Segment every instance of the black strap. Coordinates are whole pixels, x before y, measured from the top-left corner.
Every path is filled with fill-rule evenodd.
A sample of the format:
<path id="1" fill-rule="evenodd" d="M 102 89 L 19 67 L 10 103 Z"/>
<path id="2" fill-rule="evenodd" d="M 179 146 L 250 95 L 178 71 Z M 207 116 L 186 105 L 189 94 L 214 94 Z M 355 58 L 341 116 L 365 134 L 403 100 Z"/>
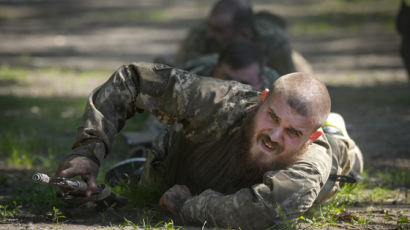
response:
<path id="1" fill-rule="evenodd" d="M 357 183 L 358 181 L 355 177 L 342 175 L 331 174 L 328 178 L 334 181 L 338 181 L 342 183 L 349 183 L 354 184 L 352 183 Z"/>

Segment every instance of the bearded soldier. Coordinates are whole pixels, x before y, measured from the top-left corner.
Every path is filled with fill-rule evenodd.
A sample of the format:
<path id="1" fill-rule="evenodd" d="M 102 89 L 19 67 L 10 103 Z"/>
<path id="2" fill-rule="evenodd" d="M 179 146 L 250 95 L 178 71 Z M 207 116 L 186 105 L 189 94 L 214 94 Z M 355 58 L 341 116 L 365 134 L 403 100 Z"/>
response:
<path id="1" fill-rule="evenodd" d="M 62 177 L 81 176 L 88 184 L 90 194 L 95 187 L 100 163 L 111 150 L 115 136 L 124 125 L 126 120 L 138 112 L 148 110 L 160 121 L 169 125 L 160 134 L 149 151 L 139 185 L 149 190 L 162 194 L 158 199 L 163 208 L 180 217 L 188 223 L 212 225 L 222 227 L 241 227 L 245 229 L 263 229 L 281 222 L 281 212 L 290 219 L 307 210 L 315 201 L 319 202 L 331 196 L 338 188 L 338 178 L 361 173 L 363 166 L 361 153 L 346 131 L 343 120 L 339 115 L 330 113 L 330 98 L 325 85 L 311 75 L 300 73 L 287 74 L 275 81 L 267 95 L 238 82 L 198 76 L 190 73 L 163 65 L 142 63 L 137 63 L 122 67 L 112 75 L 108 81 L 93 91 L 89 99 L 71 154 L 59 166 L 56 175 Z"/>

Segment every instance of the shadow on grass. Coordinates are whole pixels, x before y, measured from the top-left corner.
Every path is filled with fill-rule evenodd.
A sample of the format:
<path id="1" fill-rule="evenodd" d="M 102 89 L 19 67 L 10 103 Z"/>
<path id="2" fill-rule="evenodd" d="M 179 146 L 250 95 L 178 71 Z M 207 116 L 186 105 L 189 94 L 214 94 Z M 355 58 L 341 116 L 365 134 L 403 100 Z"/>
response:
<path id="1" fill-rule="evenodd" d="M 410 117 L 410 90 L 409 85 L 401 83 L 402 84 L 381 84 L 369 87 L 329 87 L 329 91 L 332 99 L 332 111 L 342 114 L 346 121 L 349 134 L 356 142 L 361 149 L 365 158 L 365 164 L 379 159 L 383 161 L 385 165 L 397 159 L 405 159 L 409 160 L 410 152 Z M 404 161 L 403 164 L 410 164 L 409 161 Z M 366 165 L 371 167 L 373 165 Z"/>

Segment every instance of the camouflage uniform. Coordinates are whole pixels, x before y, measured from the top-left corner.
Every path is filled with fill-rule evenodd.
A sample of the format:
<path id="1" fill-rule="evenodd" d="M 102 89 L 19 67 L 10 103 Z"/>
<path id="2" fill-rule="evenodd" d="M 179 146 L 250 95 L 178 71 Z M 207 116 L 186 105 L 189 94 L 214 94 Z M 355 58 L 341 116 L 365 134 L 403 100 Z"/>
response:
<path id="1" fill-rule="evenodd" d="M 264 17 L 255 17 L 255 36 L 252 42 L 259 46 L 264 53 L 267 66 L 277 71 L 280 75 L 284 75 L 288 73 L 295 72 L 295 68 L 292 60 L 291 53 L 292 50 L 285 32 L 280 26 L 275 24 Z M 181 67 L 185 62 L 209 53 L 206 49 L 205 41 L 206 33 L 206 23 L 203 23 L 198 26 L 191 29 L 185 39 L 181 44 L 176 56 L 177 67 Z"/>
<path id="2" fill-rule="evenodd" d="M 87 155 L 102 160 L 112 148 L 114 138 L 124 125 L 125 121 L 136 113 L 149 109 L 162 123 L 171 124 L 158 137 L 148 155 L 140 184 L 148 188 L 153 188 L 162 193 L 175 184 L 181 184 L 180 171 L 184 169 L 184 156 L 195 153 L 191 151 L 193 146 L 202 143 L 213 143 L 236 130 L 242 125 L 242 119 L 246 113 L 256 106 L 260 100 L 261 93 L 235 81 L 223 81 L 215 78 L 199 77 L 184 71 L 157 64 L 136 63 L 132 65 L 124 66 L 114 73 L 108 81 L 93 91 L 90 97 L 78 131 L 78 136 L 73 148 L 74 154 Z M 307 210 L 317 198 L 325 184 L 330 184 L 330 189 L 324 192 L 328 195 L 338 184 L 328 180 L 330 173 L 347 174 L 354 163 L 355 145 L 351 139 L 341 136 L 323 135 L 309 146 L 306 153 L 295 163 L 284 170 L 266 172 L 260 183 L 228 193 L 208 189 L 207 180 L 212 178 L 202 178 L 201 183 L 186 184 L 194 194 L 179 208 L 179 214 L 185 221 L 202 224 L 207 220 L 208 224 L 220 226 L 240 226 L 244 229 L 263 229 L 281 222 L 278 205 L 287 216 L 293 217 Z M 219 181 L 221 185 L 226 182 L 226 178 Z M 328 138 L 332 140 L 333 146 L 329 143 Z"/>
<path id="3" fill-rule="evenodd" d="M 187 70 L 192 73 L 203 76 L 212 76 L 215 69 L 218 63 L 219 55 L 220 54 L 210 54 L 208 55 L 202 56 L 186 62 L 182 67 L 182 69 Z M 280 76 L 276 71 L 266 66 L 264 66 L 263 73 L 264 77 L 264 81 L 261 89 L 257 89 L 262 91 L 267 88 L 270 88 L 272 85 Z"/>

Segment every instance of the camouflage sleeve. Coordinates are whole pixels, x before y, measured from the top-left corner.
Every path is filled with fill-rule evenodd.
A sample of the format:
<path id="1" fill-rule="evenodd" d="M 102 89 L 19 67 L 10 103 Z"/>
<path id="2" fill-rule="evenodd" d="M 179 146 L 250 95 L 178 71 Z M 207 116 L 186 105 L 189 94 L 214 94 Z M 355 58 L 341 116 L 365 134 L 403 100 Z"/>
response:
<path id="1" fill-rule="evenodd" d="M 331 157 L 329 151 L 329 147 L 324 141 L 319 144 L 313 144 L 298 162 L 284 170 L 265 172 L 263 183 L 254 185 L 250 188 L 244 188 L 233 194 L 229 195 L 224 195 L 209 189 L 200 194 L 189 199 L 185 202 L 180 210 L 180 215 L 187 221 L 203 225 L 205 221 L 208 225 L 224 227 L 228 226 L 235 227 L 240 227 L 243 229 L 265 229 L 271 226 L 282 225 L 286 218 L 292 219 L 297 217 L 311 207 L 324 183 L 325 183 L 329 176 L 331 165 Z"/>
<path id="2" fill-rule="evenodd" d="M 89 156 L 97 159 L 99 163 L 104 159 L 106 155 L 111 149 L 115 136 L 124 125 L 126 119 L 132 116 L 138 110 L 135 106 L 137 91 L 139 87 L 138 76 L 134 68 L 129 66 L 121 68 L 112 75 L 107 82 L 94 90 L 90 95 L 79 127 L 77 131 L 77 138 L 73 146 L 73 154 Z"/>
<path id="3" fill-rule="evenodd" d="M 73 147 L 74 153 L 83 154 L 89 153 L 101 161 L 111 149 L 115 136 L 123 127 L 127 119 L 134 115 L 136 111 L 148 110 L 160 121 L 167 124 L 178 123 L 184 125 L 184 134 L 188 137 L 201 138 L 205 135 L 213 135 L 214 131 L 231 125 L 230 121 L 234 122 L 235 118 L 242 111 L 238 109 L 236 113 L 231 111 L 234 106 L 246 106 L 240 102 L 247 95 L 255 96 L 257 92 L 252 91 L 250 87 L 238 83 L 221 81 L 217 79 L 197 76 L 181 70 L 158 64 L 137 63 L 132 65 L 124 66 L 117 71 L 101 86 L 94 90 L 90 96 L 78 132 L 77 139 Z"/>
<path id="4" fill-rule="evenodd" d="M 180 67 L 187 61 L 203 55 L 206 53 L 205 38 L 205 24 L 203 23 L 199 25 L 190 29 L 186 38 L 181 43 L 176 55 L 176 62 L 178 67 Z"/>

